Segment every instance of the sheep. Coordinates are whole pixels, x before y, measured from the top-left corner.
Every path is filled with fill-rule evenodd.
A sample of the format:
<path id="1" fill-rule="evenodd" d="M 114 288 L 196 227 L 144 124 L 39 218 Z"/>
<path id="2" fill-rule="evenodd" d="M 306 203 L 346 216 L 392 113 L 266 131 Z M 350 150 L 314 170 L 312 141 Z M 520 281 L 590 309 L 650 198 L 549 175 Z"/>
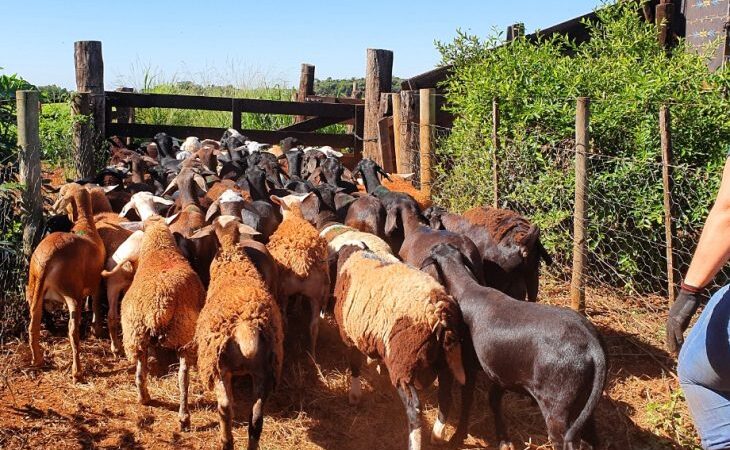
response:
<path id="1" fill-rule="evenodd" d="M 334 313 L 341 337 L 350 350 L 349 355 L 351 382 L 348 398 L 351 404 L 358 404 L 361 398 L 360 383 L 360 369 L 364 355 L 382 362 L 388 369 L 391 382 L 397 390 L 406 409 L 409 427 L 409 450 L 419 450 L 421 445 L 420 403 L 416 389 L 422 389 L 430 385 L 438 375 L 443 390 L 439 388 L 439 403 L 454 377 L 463 385 L 465 379 L 464 368 L 461 359 L 460 313 L 455 302 L 433 278 L 403 263 L 386 261 L 370 251 L 363 249 L 364 245 L 346 245 L 339 251 Z"/>
<path id="2" fill-rule="evenodd" d="M 398 254 L 402 260 L 416 267 L 421 267 L 421 263 L 430 256 L 430 250 L 438 244 L 447 243 L 454 245 L 467 256 L 470 266 L 475 271 L 479 284 L 485 284 L 483 272 L 482 258 L 476 245 L 467 237 L 461 234 L 443 230 L 435 230 L 422 223 L 421 216 L 411 203 L 393 202 L 386 209 L 386 217 L 385 232 L 387 236 L 392 234 L 399 221 L 403 231 L 404 239 Z M 430 268 L 426 272 L 435 277 L 437 276 Z"/>
<path id="3" fill-rule="evenodd" d="M 136 384 L 138 392 L 138 401 L 145 406 L 151 402 L 147 387 L 147 354 L 150 343 L 176 351 L 179 358 L 179 383 L 180 395 L 179 418 L 181 430 L 187 430 L 191 422 L 187 403 L 188 379 L 188 364 L 194 356 L 194 346 L 193 341 L 197 319 L 205 299 L 205 292 L 202 282 L 185 258 L 180 254 L 172 234 L 162 219 L 154 217 L 144 222 L 144 230 L 136 274 L 122 301 L 121 312 L 124 350 L 129 361 L 136 365 Z"/>
<path id="4" fill-rule="evenodd" d="M 342 180 L 342 176 L 346 170 L 342 164 L 337 158 L 329 157 L 323 161 L 320 167 L 322 174 L 326 180 L 326 182 L 336 188 L 338 188 L 343 192 L 350 194 L 354 193 L 358 191 L 357 186 L 351 182 Z M 348 175 L 351 179 L 351 173 L 347 172 Z"/>
<path id="5" fill-rule="evenodd" d="M 210 390 L 214 389 L 217 397 L 220 422 L 220 439 L 224 449 L 233 449 L 232 423 L 233 417 L 233 405 L 232 378 L 250 375 L 253 380 L 254 401 L 249 422 L 249 436 L 248 449 L 257 449 L 263 425 L 264 405 L 271 391 L 280 383 L 283 359 L 283 323 L 278 304 L 267 288 L 262 276 L 239 242 L 243 238 L 257 234 L 252 228 L 242 224 L 233 216 L 220 216 L 213 224 L 195 234 L 194 238 L 213 234 L 221 246 L 211 266 L 211 280 L 205 304 L 198 319 L 195 335 L 195 339 L 198 349 L 198 367 L 202 381 Z"/>
<path id="6" fill-rule="evenodd" d="M 568 309 L 516 300 L 492 288 L 479 285 L 466 257 L 453 245 L 441 244 L 432 249 L 431 256 L 422 264 L 435 266 L 439 278 L 458 303 L 471 338 L 472 348 L 466 352 L 475 356 L 488 377 L 493 382 L 490 394 L 490 406 L 495 416 L 496 436 L 501 442 L 500 448 L 512 447 L 501 415 L 500 404 L 504 389 L 527 391 L 538 403 L 546 421 L 549 436 L 555 448 L 579 449 L 581 441 L 581 431 L 585 431 L 586 440 L 595 447 L 597 445 L 592 414 L 602 394 L 607 372 L 605 348 L 595 328 L 585 317 Z M 466 436 L 476 368 L 465 362 L 467 369 L 467 381 L 463 388 L 461 417 L 452 444 L 460 444 Z M 434 428 L 435 437 L 440 439 L 448 405 L 442 409 L 440 404 L 439 420 Z"/>
<path id="7" fill-rule="evenodd" d="M 40 325 L 45 301 L 54 302 L 65 302 L 69 312 L 69 323 L 68 330 L 72 353 L 72 376 L 75 383 L 82 380 L 79 352 L 79 326 L 82 300 L 89 294 L 97 305 L 100 277 L 106 255 L 103 243 L 94 224 L 90 193 L 78 184 L 65 185 L 63 193 L 54 205 L 55 210 L 65 209 L 67 205 L 71 206 L 78 216 L 70 233 L 58 232 L 46 236 L 35 249 L 29 262 L 29 277 L 26 292 L 26 298 L 30 309 L 29 342 L 32 353 L 32 365 L 40 368 L 43 364 L 43 355 L 39 345 Z"/>
<path id="8" fill-rule="evenodd" d="M 550 265 L 552 260 L 540 241 L 540 231 L 538 227 L 529 223 L 525 218 L 512 211 L 493 208 L 473 208 L 463 215 L 449 213 L 442 208 L 434 207 L 425 212 L 432 226 L 437 229 L 444 229 L 465 235 L 475 243 L 483 260 L 484 277 L 489 286 L 499 290 L 514 298 L 535 302 L 538 296 L 540 259 Z"/>
<path id="9" fill-rule="evenodd" d="M 304 195 L 288 195 L 282 198 L 275 195 L 270 196 L 272 201 L 281 207 L 283 220 L 270 239 L 267 248 L 279 266 L 280 283 L 279 290 L 282 312 L 285 318 L 289 297 L 298 294 L 307 298 L 310 305 L 310 348 L 312 357 L 316 359 L 316 343 L 318 335 L 320 314 L 327 302 L 330 282 L 327 261 L 327 242 L 319 236 L 317 230 L 302 216 L 301 203 L 314 194 L 309 193 Z"/>

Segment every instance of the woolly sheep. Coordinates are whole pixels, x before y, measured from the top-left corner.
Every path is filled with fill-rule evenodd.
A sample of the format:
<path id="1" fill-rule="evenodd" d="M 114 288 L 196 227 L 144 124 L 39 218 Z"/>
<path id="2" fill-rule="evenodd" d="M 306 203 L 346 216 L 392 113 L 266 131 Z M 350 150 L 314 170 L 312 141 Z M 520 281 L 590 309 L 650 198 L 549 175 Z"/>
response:
<path id="1" fill-rule="evenodd" d="M 205 304 L 198 319 L 195 337 L 198 348 L 198 367 L 203 383 L 210 389 L 215 389 L 220 420 L 220 438 L 224 448 L 233 449 L 232 423 L 233 417 L 233 402 L 232 381 L 234 377 L 249 375 L 253 378 L 254 401 L 249 424 L 249 449 L 257 449 L 263 425 L 263 409 L 270 392 L 279 384 L 283 360 L 283 324 L 279 307 L 267 287 L 262 276 L 239 242 L 242 237 L 250 237 L 259 233 L 230 216 L 220 216 L 212 225 L 200 230 L 193 238 L 214 234 L 221 247 L 211 266 L 211 280 Z"/>
<path id="2" fill-rule="evenodd" d="M 201 281 L 188 262 L 179 252 L 172 234 L 163 220 L 154 217 L 145 222 L 138 266 L 134 279 L 123 299 L 121 310 L 124 349 L 128 359 L 137 366 L 135 379 L 138 391 L 138 401 L 145 406 L 151 402 L 147 387 L 147 354 L 150 343 L 176 351 L 180 359 L 179 378 L 180 400 L 179 417 L 181 429 L 186 430 L 190 424 L 190 416 L 187 403 L 188 379 L 188 364 L 194 356 L 193 344 L 196 322 L 205 298 L 205 292 Z"/>
<path id="3" fill-rule="evenodd" d="M 289 297 L 295 295 L 302 295 L 308 299 L 310 306 L 310 345 L 312 357 L 316 357 L 316 344 L 319 327 L 319 317 L 327 302 L 330 282 L 327 261 L 327 244 L 317 231 L 302 215 L 301 203 L 314 194 L 309 193 L 304 195 L 291 194 L 282 198 L 275 195 L 271 195 L 271 200 L 282 208 L 283 221 L 271 236 L 267 248 L 279 266 L 280 282 L 279 290 L 282 312 L 285 318 Z"/>
<path id="4" fill-rule="evenodd" d="M 358 246 L 347 245 L 339 251 L 334 313 L 342 339 L 350 349 L 351 384 L 348 401 L 353 404 L 360 403 L 360 369 L 364 355 L 381 361 L 388 369 L 392 384 L 398 391 L 406 409 L 409 425 L 409 450 L 421 450 L 420 404 L 416 390 L 426 387 L 438 376 L 440 386 L 450 386 L 453 376 L 463 385 L 465 379 L 459 331 L 461 323 L 458 307 L 441 285 L 428 275 L 404 263 L 387 261 L 373 253 Z"/>

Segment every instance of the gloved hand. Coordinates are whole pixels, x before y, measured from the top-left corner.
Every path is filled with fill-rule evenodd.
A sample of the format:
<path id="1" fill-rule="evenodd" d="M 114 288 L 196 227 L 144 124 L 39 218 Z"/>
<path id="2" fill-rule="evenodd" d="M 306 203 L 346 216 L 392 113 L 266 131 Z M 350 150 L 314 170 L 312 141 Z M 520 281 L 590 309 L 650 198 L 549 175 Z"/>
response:
<path id="1" fill-rule="evenodd" d="M 690 322 L 700 303 L 700 294 L 702 290 L 682 284 L 680 291 L 674 303 L 670 309 L 668 319 L 666 325 L 666 343 L 670 352 L 677 354 L 681 348 L 684 341 L 683 334 Z"/>

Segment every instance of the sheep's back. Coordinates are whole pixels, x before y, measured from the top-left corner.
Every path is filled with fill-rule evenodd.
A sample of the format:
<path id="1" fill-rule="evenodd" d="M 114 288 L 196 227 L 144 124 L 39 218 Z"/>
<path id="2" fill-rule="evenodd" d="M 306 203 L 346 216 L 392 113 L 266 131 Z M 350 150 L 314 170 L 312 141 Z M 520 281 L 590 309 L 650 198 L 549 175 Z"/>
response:
<path id="1" fill-rule="evenodd" d="M 145 255 L 140 261 L 136 275 L 122 302 L 122 317 L 125 349 L 129 355 L 137 339 L 144 333 L 158 337 L 161 345 L 171 348 L 181 348 L 192 341 L 198 314 L 204 303 L 205 292 L 198 275 L 194 272 L 185 258 L 174 250 L 161 250 L 152 255 Z"/>
<path id="2" fill-rule="evenodd" d="M 342 247 L 346 245 L 361 242 L 365 244 L 367 248 L 381 258 L 389 262 L 397 262 L 398 260 L 392 253 L 391 247 L 382 239 L 374 234 L 363 232 L 351 227 L 344 225 L 340 225 L 335 227 L 323 230 L 322 236 L 328 243 L 328 257 L 331 257 L 339 252 Z"/>
<path id="3" fill-rule="evenodd" d="M 340 269 L 335 290 L 336 303 L 335 314 L 343 341 L 372 357 L 382 359 L 388 367 L 392 382 L 396 385 L 402 381 L 411 382 L 418 369 L 427 366 L 432 356 L 432 347 L 435 342 L 432 331 L 439 320 L 435 305 L 441 301 L 453 302 L 442 286 L 426 274 L 401 263 L 388 263 L 365 252 L 360 252 L 351 256 Z"/>
<path id="4" fill-rule="evenodd" d="M 292 216 L 284 220 L 270 238 L 267 247 L 271 255 L 285 272 L 290 272 L 301 278 L 306 278 L 315 270 L 327 271 L 327 257 L 328 253 L 326 241 L 320 237 L 317 231 L 311 224 L 301 217 Z"/>
<path id="5" fill-rule="evenodd" d="M 283 362 L 283 324 L 281 314 L 277 303 L 269 292 L 260 276 L 250 278 L 242 277 L 227 278 L 226 282 L 215 286 L 211 284 L 206 302 L 199 316 L 196 329 L 195 338 L 198 349 L 198 365 L 201 379 L 211 389 L 220 373 L 220 359 L 227 343 L 234 335 L 237 327 L 244 326 L 259 330 L 273 351 L 272 367 L 278 384 Z"/>

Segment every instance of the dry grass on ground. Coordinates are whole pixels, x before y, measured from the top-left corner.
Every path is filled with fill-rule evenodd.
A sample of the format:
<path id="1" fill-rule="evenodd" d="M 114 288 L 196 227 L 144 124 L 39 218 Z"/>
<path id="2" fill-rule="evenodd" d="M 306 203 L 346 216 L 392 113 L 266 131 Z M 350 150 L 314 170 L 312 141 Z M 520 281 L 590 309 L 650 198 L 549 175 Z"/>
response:
<path id="1" fill-rule="evenodd" d="M 23 448 L 217 448 L 218 428 L 215 398 L 200 385 L 195 370 L 192 374 L 191 393 L 192 432 L 177 431 L 177 372 L 150 379 L 150 392 L 156 403 L 147 407 L 136 404 L 133 369 L 127 362 L 114 359 L 109 350 L 109 341 L 88 338 L 82 342 L 82 364 L 87 376 L 86 384 L 72 385 L 70 378 L 70 352 L 67 339 L 43 333 L 42 342 L 48 366 L 40 373 L 29 369 L 30 354 L 26 342 L 11 342 L 0 350 L 0 448 L 12 449 Z M 698 445 L 673 370 L 673 359 L 662 348 L 663 322 L 666 312 L 662 298 L 622 299 L 594 290 L 588 290 L 589 315 L 601 330 L 610 354 L 610 380 L 597 413 L 599 434 L 604 449 L 634 449 L 693 448 Z M 303 330 L 288 339 L 283 383 L 267 405 L 261 449 L 405 449 L 407 438 L 405 413 L 385 374 L 381 375 L 371 366 L 365 373 L 366 385 L 362 404 L 355 408 L 347 404 L 348 375 L 344 349 L 331 322 L 321 332 L 317 367 L 305 354 L 299 341 L 307 341 Z M 527 398 L 511 394 L 504 398 L 506 419 L 516 442 L 525 442 L 525 448 L 547 448 L 545 429 L 539 409 Z M 465 448 L 496 448 L 491 415 L 486 411 L 485 390 L 481 383 Z M 249 403 L 247 386 L 242 384 L 237 391 L 235 436 L 237 449 L 245 446 Z M 568 304 L 567 290 L 561 285 L 548 285 L 542 292 L 543 301 L 561 305 Z M 435 417 L 435 388 L 428 389 L 422 396 L 428 431 Z"/>

